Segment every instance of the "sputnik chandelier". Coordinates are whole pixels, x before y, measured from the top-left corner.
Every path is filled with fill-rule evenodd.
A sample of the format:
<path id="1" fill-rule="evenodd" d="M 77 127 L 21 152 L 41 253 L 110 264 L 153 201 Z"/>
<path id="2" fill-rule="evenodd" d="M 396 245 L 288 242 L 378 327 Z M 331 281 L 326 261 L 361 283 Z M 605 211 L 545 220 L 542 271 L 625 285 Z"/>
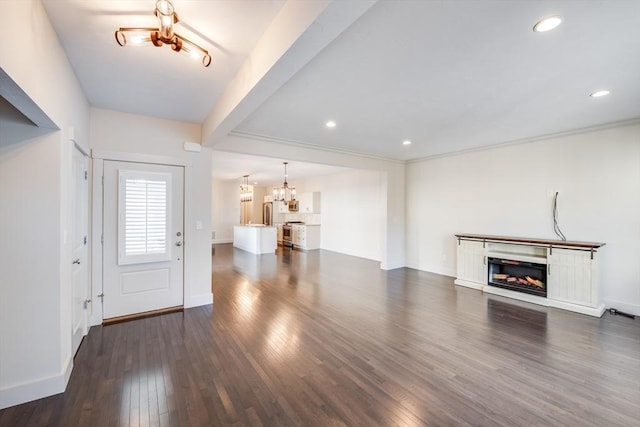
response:
<path id="1" fill-rule="evenodd" d="M 154 14 L 159 18 L 159 28 L 146 28 L 122 27 L 115 31 L 115 38 L 118 44 L 123 47 L 129 42 L 133 45 L 142 45 L 150 43 L 157 47 L 161 47 L 164 44 L 169 45 L 173 51 L 186 53 L 196 60 L 200 60 L 206 68 L 211 64 L 212 59 L 207 50 L 190 41 L 184 37 L 179 35 L 173 31 L 173 25 L 179 22 L 178 17 L 170 0 L 157 0 Z"/>

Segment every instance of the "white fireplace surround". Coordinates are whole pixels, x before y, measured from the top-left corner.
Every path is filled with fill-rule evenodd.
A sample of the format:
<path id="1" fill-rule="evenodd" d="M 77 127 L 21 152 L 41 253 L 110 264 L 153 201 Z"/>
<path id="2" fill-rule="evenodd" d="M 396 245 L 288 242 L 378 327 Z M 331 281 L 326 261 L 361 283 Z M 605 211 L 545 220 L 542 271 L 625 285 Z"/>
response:
<path id="1" fill-rule="evenodd" d="M 605 243 L 581 242 L 468 234 L 456 234 L 457 244 L 457 277 L 454 284 L 480 290 L 487 293 L 498 295 L 541 305 L 559 308 L 597 317 L 603 314 L 605 307 L 600 298 L 598 274 L 598 251 Z M 488 257 L 547 265 L 547 297 L 538 296 L 493 286 L 488 284 Z"/>

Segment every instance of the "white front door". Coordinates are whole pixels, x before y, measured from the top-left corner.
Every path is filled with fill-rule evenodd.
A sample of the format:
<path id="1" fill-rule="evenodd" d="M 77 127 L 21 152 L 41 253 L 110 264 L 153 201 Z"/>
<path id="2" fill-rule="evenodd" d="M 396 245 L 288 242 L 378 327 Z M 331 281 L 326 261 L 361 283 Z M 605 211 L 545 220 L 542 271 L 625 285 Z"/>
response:
<path id="1" fill-rule="evenodd" d="M 71 270 L 72 286 L 72 354 L 75 355 L 84 335 L 86 335 L 88 320 L 85 300 L 88 294 L 88 247 L 87 243 L 88 233 L 88 157 L 75 146 L 73 152 L 73 172 L 72 213 L 72 266 Z"/>
<path id="2" fill-rule="evenodd" d="M 183 195 L 184 167 L 176 166 L 110 161 L 104 161 L 103 219 L 103 318 L 107 319 L 183 305 Z"/>

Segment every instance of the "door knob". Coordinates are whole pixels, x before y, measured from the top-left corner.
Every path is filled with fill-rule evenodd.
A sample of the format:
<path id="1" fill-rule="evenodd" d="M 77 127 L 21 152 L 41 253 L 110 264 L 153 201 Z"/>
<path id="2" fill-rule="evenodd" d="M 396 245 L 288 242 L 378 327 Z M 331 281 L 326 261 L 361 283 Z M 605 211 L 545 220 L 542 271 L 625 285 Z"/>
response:
<path id="1" fill-rule="evenodd" d="M 178 241 L 174 244 L 179 247 L 180 246 L 182 246 L 182 242 L 180 241 Z"/>
<path id="2" fill-rule="evenodd" d="M 72 264 L 77 264 L 79 265 L 80 264 L 80 260 L 79 258 L 74 260 L 73 260 Z"/>

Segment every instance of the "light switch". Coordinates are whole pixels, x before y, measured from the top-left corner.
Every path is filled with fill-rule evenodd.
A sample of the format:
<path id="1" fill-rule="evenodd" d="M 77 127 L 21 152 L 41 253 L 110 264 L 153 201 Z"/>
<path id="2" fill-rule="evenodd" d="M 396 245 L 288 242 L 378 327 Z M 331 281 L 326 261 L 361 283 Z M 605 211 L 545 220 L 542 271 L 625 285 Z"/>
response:
<path id="1" fill-rule="evenodd" d="M 202 230 L 203 226 L 203 225 L 202 221 L 198 221 L 200 220 L 196 221 L 196 230 Z"/>

